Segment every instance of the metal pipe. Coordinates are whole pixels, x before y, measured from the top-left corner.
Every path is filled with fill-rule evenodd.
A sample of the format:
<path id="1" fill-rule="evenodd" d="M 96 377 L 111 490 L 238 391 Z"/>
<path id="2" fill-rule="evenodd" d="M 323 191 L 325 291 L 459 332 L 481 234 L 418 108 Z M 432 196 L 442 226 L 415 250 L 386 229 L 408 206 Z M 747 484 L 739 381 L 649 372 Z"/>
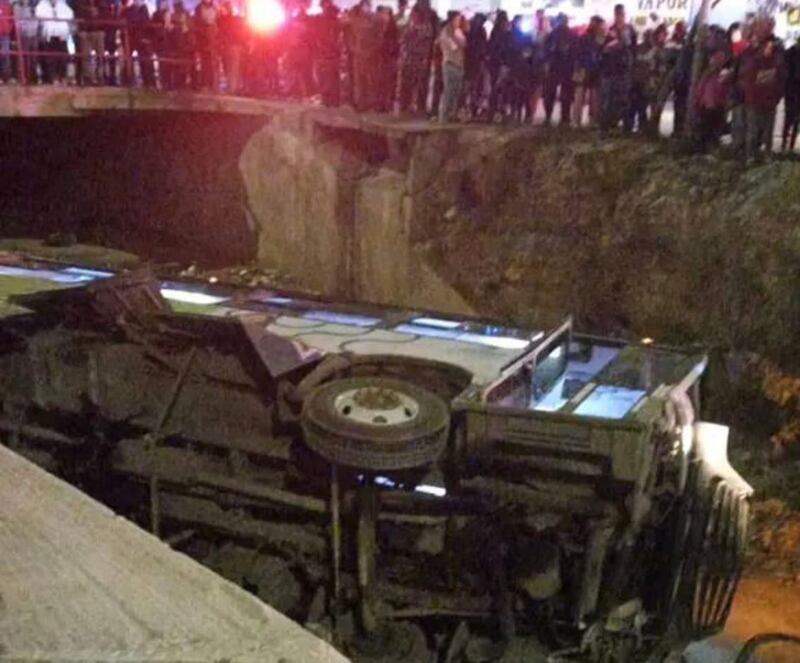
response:
<path id="1" fill-rule="evenodd" d="M 340 572 L 341 550 L 340 509 L 339 482 L 337 465 L 331 462 L 331 478 L 330 497 L 331 519 L 331 533 L 333 588 L 333 611 L 334 619 L 336 619 L 340 602 L 341 584 Z"/>
<path id="2" fill-rule="evenodd" d="M 376 531 L 376 523 L 379 510 L 378 493 L 371 476 L 365 478 L 365 484 L 358 487 L 356 494 L 358 509 L 357 553 L 358 559 L 358 580 L 360 607 L 360 624 L 365 633 L 373 633 L 377 628 L 377 618 L 374 607 L 374 591 L 376 576 L 376 558 L 377 554 Z"/>
<path id="3" fill-rule="evenodd" d="M 21 27 L 20 25 L 21 21 L 17 21 L 15 25 L 15 34 L 17 54 L 17 59 L 18 79 L 21 85 L 26 85 L 27 79 L 25 65 L 25 55 L 22 43 Z"/>

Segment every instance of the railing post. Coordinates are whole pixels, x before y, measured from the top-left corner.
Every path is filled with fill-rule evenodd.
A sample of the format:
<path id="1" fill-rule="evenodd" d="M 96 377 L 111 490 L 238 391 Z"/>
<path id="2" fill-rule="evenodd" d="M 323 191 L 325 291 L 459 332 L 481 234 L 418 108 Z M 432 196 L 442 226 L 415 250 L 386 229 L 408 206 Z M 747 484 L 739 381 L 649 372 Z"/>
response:
<path id="1" fill-rule="evenodd" d="M 18 78 L 21 85 L 27 85 L 27 73 L 25 65 L 25 59 L 26 55 L 24 51 L 21 32 L 21 20 L 17 20 L 14 25 L 15 29 L 15 37 L 17 53 L 17 60 Z"/>
<path id="2" fill-rule="evenodd" d="M 122 42 L 122 57 L 123 61 L 122 72 L 124 76 L 123 85 L 125 87 L 131 87 L 133 83 L 133 76 L 134 72 L 133 67 L 131 46 L 128 26 L 126 25 L 121 28 Z"/>

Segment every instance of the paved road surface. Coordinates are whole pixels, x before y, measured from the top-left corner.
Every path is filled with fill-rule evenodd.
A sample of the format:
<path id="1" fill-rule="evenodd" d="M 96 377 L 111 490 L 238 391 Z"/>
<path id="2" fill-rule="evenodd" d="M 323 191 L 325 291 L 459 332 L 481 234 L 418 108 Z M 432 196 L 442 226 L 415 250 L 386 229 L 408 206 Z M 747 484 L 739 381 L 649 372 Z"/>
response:
<path id="1" fill-rule="evenodd" d="M 192 561 L 72 487 L 0 445 L 0 661 L 159 661 L 291 663 L 345 663 L 346 659 L 335 650 L 253 596 Z"/>

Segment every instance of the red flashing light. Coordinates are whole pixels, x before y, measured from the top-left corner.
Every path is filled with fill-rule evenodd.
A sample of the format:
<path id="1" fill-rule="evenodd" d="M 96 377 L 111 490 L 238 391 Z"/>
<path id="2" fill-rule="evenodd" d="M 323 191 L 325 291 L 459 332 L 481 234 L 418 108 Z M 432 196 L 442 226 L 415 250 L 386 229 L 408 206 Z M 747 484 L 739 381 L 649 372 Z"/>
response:
<path id="1" fill-rule="evenodd" d="M 264 33 L 273 32 L 279 29 L 286 22 L 286 13 L 281 3 L 277 0 L 248 0 L 247 9 L 247 20 L 251 28 L 256 31 Z"/>

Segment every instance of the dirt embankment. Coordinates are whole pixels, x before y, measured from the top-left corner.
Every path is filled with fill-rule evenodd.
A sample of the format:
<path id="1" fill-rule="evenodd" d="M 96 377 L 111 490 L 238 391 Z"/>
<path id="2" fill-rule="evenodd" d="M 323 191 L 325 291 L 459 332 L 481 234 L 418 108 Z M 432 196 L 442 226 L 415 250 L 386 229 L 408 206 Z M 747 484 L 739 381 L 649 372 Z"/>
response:
<path id="1" fill-rule="evenodd" d="M 779 161 L 747 170 L 738 163 L 710 157 L 671 155 L 672 145 L 633 140 L 600 140 L 594 133 L 470 127 L 461 130 L 381 129 L 343 130 L 327 127 L 312 130 L 276 121 L 251 139 L 242 155 L 240 170 L 258 234 L 259 258 L 263 265 L 291 272 L 302 285 L 333 294 L 411 305 L 467 310 L 535 325 L 547 325 L 573 313 L 578 327 L 595 332 L 649 336 L 666 343 L 693 343 L 764 355 L 784 366 L 800 366 L 794 343 L 800 319 L 800 162 Z"/>
<path id="2" fill-rule="evenodd" d="M 506 144 L 501 155 L 487 154 L 484 167 L 464 171 L 465 184 L 478 195 L 460 198 L 452 212 L 439 216 L 424 243 L 428 263 L 475 308 L 493 315 L 535 322 L 574 313 L 579 327 L 598 332 L 649 336 L 668 343 L 696 342 L 727 349 L 761 353 L 784 365 L 800 363 L 795 346 L 800 324 L 800 162 L 776 162 L 746 171 L 739 164 L 708 157 L 669 155 L 662 146 L 636 141 L 597 141 L 583 134 L 567 137 L 544 134 Z"/>

